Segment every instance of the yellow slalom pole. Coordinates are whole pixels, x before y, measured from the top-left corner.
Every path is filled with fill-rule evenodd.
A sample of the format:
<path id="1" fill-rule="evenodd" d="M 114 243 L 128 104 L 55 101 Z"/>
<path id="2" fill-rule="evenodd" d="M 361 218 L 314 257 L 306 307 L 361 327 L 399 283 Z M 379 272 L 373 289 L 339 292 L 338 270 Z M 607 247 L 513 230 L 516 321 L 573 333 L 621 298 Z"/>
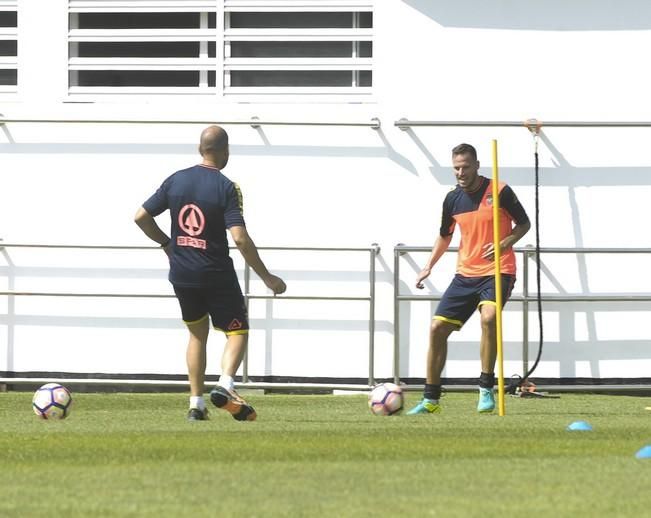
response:
<path id="1" fill-rule="evenodd" d="M 494 240 L 493 238 L 495 267 L 496 313 L 496 331 L 497 353 L 498 375 L 498 410 L 499 416 L 505 416 L 505 393 L 503 369 L 502 315 L 502 293 L 500 235 L 499 175 L 498 166 L 497 141 L 493 139 L 492 144 L 493 172 L 492 181 L 493 230 Z"/>

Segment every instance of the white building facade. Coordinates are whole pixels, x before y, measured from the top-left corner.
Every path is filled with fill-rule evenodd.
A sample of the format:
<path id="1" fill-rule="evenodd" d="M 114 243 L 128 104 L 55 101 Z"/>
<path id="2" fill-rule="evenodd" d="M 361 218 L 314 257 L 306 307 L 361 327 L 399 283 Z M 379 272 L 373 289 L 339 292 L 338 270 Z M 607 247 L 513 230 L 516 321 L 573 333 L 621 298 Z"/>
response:
<path id="1" fill-rule="evenodd" d="M 0 0 L 0 239 L 0 355 L 0 374 L 5 377 L 52 377 L 184 380 L 186 332 L 166 277 L 166 255 L 152 247 L 132 221 L 135 211 L 170 173 L 198 162 L 198 134 L 207 124 L 219 123 L 230 133 L 231 159 L 224 173 L 242 187 L 246 224 L 269 268 L 288 282 L 287 296 L 272 298 L 252 276 L 249 306 L 252 329 L 245 379 L 252 382 L 359 384 L 392 377 L 414 384 L 422 383 L 430 317 L 454 272 L 454 253 L 447 254 L 432 274 L 423 300 L 397 301 L 397 297 L 423 296 L 413 283 L 429 252 L 393 253 L 397 244 L 429 248 L 437 235 L 443 198 L 454 185 L 450 149 L 463 141 L 477 146 L 484 176 L 492 176 L 491 141 L 498 140 L 500 179 L 511 185 L 535 223 L 534 138 L 523 122 L 533 118 L 542 123 L 538 141 L 544 349 L 534 376 L 550 383 L 650 383 L 651 336 L 645 324 L 651 313 L 648 213 L 651 173 L 647 149 L 651 136 L 650 76 L 644 63 L 651 40 L 651 5 L 643 1 L 563 1 L 281 0 Z M 539 337 L 534 260 L 524 261 L 520 251 L 518 283 L 504 313 L 504 375 L 521 374 L 537 355 Z M 451 339 L 445 377 L 454 384 L 479 376 L 479 321 L 476 315 Z M 210 339 L 209 373 L 216 376 L 223 336 L 214 332 Z M 517 247 L 536 244 L 534 227 Z M 245 285 L 243 262 L 236 251 L 232 254 Z"/>

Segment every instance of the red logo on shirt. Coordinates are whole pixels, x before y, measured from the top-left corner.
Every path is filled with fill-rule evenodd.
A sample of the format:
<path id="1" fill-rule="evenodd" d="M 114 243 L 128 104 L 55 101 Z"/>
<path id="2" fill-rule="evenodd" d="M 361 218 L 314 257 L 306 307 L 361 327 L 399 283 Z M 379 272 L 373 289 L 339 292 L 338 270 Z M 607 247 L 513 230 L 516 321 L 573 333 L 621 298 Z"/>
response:
<path id="1" fill-rule="evenodd" d="M 193 204 L 187 204 L 180 210 L 178 218 L 178 223 L 181 229 L 190 236 L 198 236 L 203 232 L 205 225 L 205 218 L 200 208 Z"/>
<path id="2" fill-rule="evenodd" d="M 177 246 L 184 246 L 196 248 L 205 250 L 208 247 L 205 240 L 187 236 L 177 236 Z"/>

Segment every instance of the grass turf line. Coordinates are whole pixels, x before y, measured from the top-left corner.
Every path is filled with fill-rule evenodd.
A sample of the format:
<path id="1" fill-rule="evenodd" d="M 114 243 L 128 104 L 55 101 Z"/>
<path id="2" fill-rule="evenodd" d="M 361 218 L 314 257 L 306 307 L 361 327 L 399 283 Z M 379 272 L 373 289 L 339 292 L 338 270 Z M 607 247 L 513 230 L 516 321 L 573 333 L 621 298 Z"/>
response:
<path id="1" fill-rule="evenodd" d="M 185 422 L 186 397 L 179 394 L 76 394 L 71 417 L 61 422 L 41 421 L 30 412 L 31 393 L 0 393 L 0 463 L 4 479 L 0 488 L 0 516 L 181 516 L 323 516 L 344 517 L 381 515 L 467 517 L 522 512 L 529 516 L 643 516 L 651 507 L 651 459 L 634 459 L 635 452 L 651 441 L 651 417 L 645 409 L 650 399 L 624 396 L 563 395 L 561 399 L 539 400 L 506 399 L 507 416 L 476 414 L 476 394 L 448 394 L 443 401 L 444 411 L 441 415 L 378 417 L 369 414 L 364 396 L 249 396 L 259 414 L 257 422 L 235 422 L 227 413 L 212 409 L 210 422 Z M 593 432 L 568 432 L 564 428 L 574 420 L 587 420 L 595 427 Z M 409 394 L 408 406 L 415 403 L 418 395 Z"/>

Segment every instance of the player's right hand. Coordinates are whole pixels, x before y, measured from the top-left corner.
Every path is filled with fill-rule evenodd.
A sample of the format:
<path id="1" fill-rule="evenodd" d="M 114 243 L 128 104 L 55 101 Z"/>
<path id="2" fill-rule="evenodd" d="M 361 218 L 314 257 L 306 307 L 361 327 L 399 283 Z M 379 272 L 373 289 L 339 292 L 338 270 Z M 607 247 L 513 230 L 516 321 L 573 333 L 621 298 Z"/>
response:
<path id="1" fill-rule="evenodd" d="M 281 294 L 286 291 L 286 285 L 284 281 L 280 278 L 274 275 L 270 274 L 268 278 L 264 280 L 266 286 L 273 291 L 274 295 Z"/>
<path id="2" fill-rule="evenodd" d="M 417 278 L 415 286 L 419 289 L 423 289 L 424 287 L 423 283 L 422 281 L 426 279 L 430 275 L 431 271 L 430 269 L 422 269 Z"/>

